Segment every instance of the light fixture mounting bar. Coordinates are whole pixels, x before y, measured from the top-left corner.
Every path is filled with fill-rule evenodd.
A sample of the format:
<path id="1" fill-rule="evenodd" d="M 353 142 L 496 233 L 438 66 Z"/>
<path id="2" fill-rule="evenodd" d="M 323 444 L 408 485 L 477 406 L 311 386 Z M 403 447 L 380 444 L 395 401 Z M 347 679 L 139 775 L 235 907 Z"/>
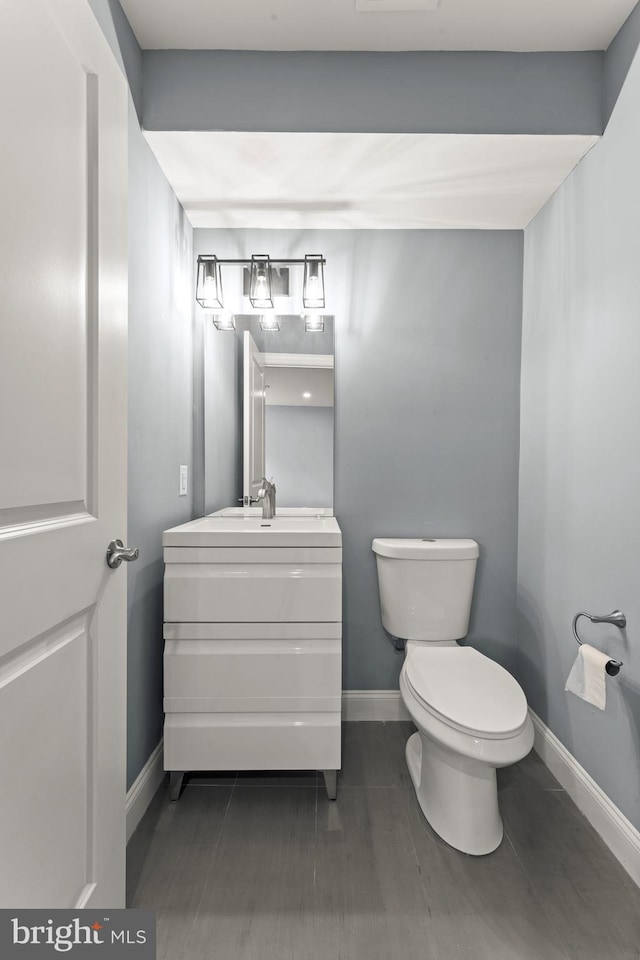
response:
<path id="1" fill-rule="evenodd" d="M 252 262 L 251 258 L 243 259 L 226 259 L 216 258 L 216 262 L 220 265 L 241 265 L 250 266 Z M 304 259 L 274 259 L 270 258 L 269 261 L 271 265 L 279 265 L 283 266 L 288 265 L 304 265 L 306 261 Z M 323 258 L 316 262 L 326 264 L 326 260 Z"/>

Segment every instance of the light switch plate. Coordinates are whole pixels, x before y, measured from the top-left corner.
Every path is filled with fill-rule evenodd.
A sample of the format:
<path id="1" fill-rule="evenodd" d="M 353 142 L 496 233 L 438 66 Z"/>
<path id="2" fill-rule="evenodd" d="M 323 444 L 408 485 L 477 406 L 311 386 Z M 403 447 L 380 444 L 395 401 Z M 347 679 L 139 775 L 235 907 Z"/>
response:
<path id="1" fill-rule="evenodd" d="M 179 470 L 179 496 L 186 496 L 188 492 L 188 465 L 180 465 Z"/>

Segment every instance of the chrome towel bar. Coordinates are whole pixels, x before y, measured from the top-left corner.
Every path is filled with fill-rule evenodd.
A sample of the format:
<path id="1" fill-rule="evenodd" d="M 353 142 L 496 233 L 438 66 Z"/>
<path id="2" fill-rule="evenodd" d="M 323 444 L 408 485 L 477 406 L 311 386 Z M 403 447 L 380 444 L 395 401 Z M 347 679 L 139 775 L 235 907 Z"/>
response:
<path id="1" fill-rule="evenodd" d="M 615 610 L 611 613 L 603 616 L 593 615 L 583 611 L 579 612 L 574 616 L 572 626 L 573 634 L 578 645 L 584 644 L 577 633 L 577 622 L 580 617 L 586 617 L 593 623 L 607 623 L 612 624 L 623 630 L 626 626 L 626 616 L 619 610 Z M 612 676 L 616 676 L 623 665 L 621 661 L 610 659 L 607 663 L 605 667 L 607 673 Z"/>

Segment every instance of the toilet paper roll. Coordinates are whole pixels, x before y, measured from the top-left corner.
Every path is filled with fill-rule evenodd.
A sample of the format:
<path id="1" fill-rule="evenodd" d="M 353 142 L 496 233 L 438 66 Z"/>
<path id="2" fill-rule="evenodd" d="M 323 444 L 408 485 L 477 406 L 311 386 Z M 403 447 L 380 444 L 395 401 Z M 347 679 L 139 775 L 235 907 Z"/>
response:
<path id="1" fill-rule="evenodd" d="M 567 679 L 565 690 L 570 692 L 601 709 L 604 710 L 606 705 L 606 665 L 610 659 L 608 655 L 584 643 L 579 647 L 578 654 Z"/>

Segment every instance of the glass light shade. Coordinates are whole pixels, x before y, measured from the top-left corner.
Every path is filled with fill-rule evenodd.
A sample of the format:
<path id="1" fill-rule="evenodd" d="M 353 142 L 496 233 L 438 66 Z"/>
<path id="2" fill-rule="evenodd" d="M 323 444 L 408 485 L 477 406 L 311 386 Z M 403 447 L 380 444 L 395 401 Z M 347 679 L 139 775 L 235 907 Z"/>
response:
<path id="1" fill-rule="evenodd" d="M 306 255 L 304 266 L 303 295 L 303 304 L 306 309 L 310 309 L 317 308 L 324 309 L 325 305 L 323 264 L 322 255 Z"/>
<path id="2" fill-rule="evenodd" d="M 324 332 L 324 316 L 320 315 L 302 315 L 305 322 L 305 332 Z"/>
<path id="3" fill-rule="evenodd" d="M 264 332 L 276 332 L 280 330 L 280 316 L 273 314 L 261 316 L 259 321 L 260 327 Z"/>
<path id="4" fill-rule="evenodd" d="M 254 255 L 251 259 L 251 266 L 250 289 L 249 298 L 252 306 L 257 309 L 273 309 L 274 306 L 272 292 L 271 265 L 268 255 Z"/>
<path id="5" fill-rule="evenodd" d="M 214 314 L 212 318 L 214 325 L 217 329 L 222 331 L 235 330 L 236 328 L 235 316 L 228 312 L 218 314 Z"/>
<path id="6" fill-rule="evenodd" d="M 223 306 L 220 264 L 215 256 L 204 257 L 200 256 L 197 263 L 197 275 L 196 300 L 204 309 L 222 308 Z"/>

